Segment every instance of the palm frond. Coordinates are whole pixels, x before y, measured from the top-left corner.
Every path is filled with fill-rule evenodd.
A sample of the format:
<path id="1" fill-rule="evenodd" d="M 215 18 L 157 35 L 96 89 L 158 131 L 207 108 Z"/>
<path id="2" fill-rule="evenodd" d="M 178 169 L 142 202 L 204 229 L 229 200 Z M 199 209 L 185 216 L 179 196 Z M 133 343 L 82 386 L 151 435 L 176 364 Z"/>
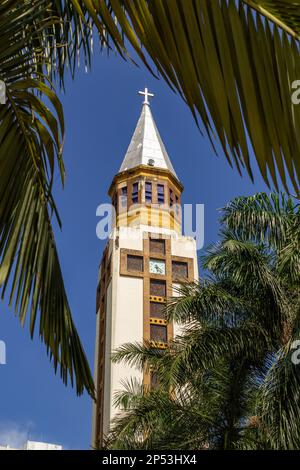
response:
<path id="1" fill-rule="evenodd" d="M 281 276 L 292 286 L 292 284 L 295 288 L 299 288 L 300 276 L 300 211 L 298 210 L 295 220 L 294 224 L 290 228 L 288 235 L 288 240 L 278 253 L 278 270 Z"/>
<path id="2" fill-rule="evenodd" d="M 299 387 L 299 333 L 300 329 L 299 300 L 299 277 L 295 268 L 291 271 L 299 256 L 299 239 L 292 243 L 293 234 L 299 235 L 299 224 L 295 223 L 296 208 L 291 198 L 257 195 L 252 198 L 237 199 L 227 206 L 225 221 L 231 221 L 221 232 L 222 240 L 210 249 L 204 258 L 204 266 L 211 271 L 208 280 L 181 286 L 167 308 L 168 318 L 182 323 L 181 331 L 163 352 L 159 352 L 147 344 L 124 345 L 115 352 L 114 360 L 125 362 L 156 374 L 158 385 L 155 390 L 143 389 L 134 394 L 125 392 L 126 414 L 120 414 L 114 425 L 110 447 L 154 449 L 298 449 L 300 440 Z M 267 221 L 275 221 L 277 216 L 284 221 L 280 228 L 285 234 L 282 243 L 278 244 L 278 235 L 273 227 L 269 230 Z M 294 251 L 292 263 L 287 254 L 284 270 L 282 263 L 284 250 Z M 269 242 L 272 230 L 275 234 L 272 249 Z M 238 222 L 234 231 L 235 217 Z"/>
<path id="3" fill-rule="evenodd" d="M 30 309 L 30 332 L 33 337 L 39 309 L 40 310 L 39 335 L 47 347 L 47 351 L 53 359 L 55 371 L 59 363 L 61 367 L 61 376 L 66 384 L 68 372 L 72 383 L 76 376 L 77 392 L 81 394 L 84 388 L 93 394 L 93 382 L 87 360 L 73 322 L 65 290 L 53 233 L 47 200 L 41 188 L 39 176 L 32 158 L 31 143 L 37 147 L 45 142 L 39 142 L 35 132 L 42 124 L 36 122 L 31 134 L 25 136 L 22 129 L 14 119 L 12 111 L 9 107 L 6 111 L 0 110 L 7 127 L 1 126 L 1 136 L 0 169 L 2 181 L 0 189 L 0 233 L 1 237 L 0 248 L 0 284 L 2 288 L 2 299 L 9 288 L 10 305 L 15 300 L 15 310 L 19 316 L 21 323 L 25 323 L 27 313 Z M 48 139 L 49 133 L 43 134 L 39 131 L 39 135 Z M 50 210 L 54 210 L 51 198 L 50 200 Z M 25 112 L 25 120 L 30 118 Z M 46 140 L 45 145 L 52 145 Z M 42 152 L 33 154 L 39 156 Z M 28 133 L 28 121 L 26 128 Z"/>
<path id="4" fill-rule="evenodd" d="M 116 408 L 120 408 L 122 410 L 127 410 L 134 406 L 136 397 L 139 397 L 143 392 L 144 388 L 142 384 L 134 378 L 130 378 L 120 382 L 121 389 L 116 391 L 114 394 L 114 401 L 113 403 Z"/>
<path id="5" fill-rule="evenodd" d="M 134 398 L 129 390 L 131 407 L 117 416 L 112 423 L 112 430 L 108 438 L 109 447 L 115 449 L 125 448 L 138 449 L 198 449 L 213 448 L 224 449 L 233 448 L 240 435 L 240 427 L 243 427 L 241 417 L 248 416 L 248 405 L 257 389 L 258 381 L 253 388 L 251 374 L 249 378 L 247 363 L 236 359 L 234 363 L 229 363 L 220 357 L 214 369 L 200 374 L 195 372 L 188 377 L 184 387 L 172 387 L 171 393 L 162 388 L 146 392 L 142 390 L 134 394 Z"/>
<path id="6" fill-rule="evenodd" d="M 300 1 L 295 1 L 291 2 L 288 0 L 276 0 L 278 1 L 270 0 L 245 0 L 245 3 L 247 3 L 251 6 L 258 9 L 262 14 L 267 16 L 271 20 L 277 22 L 283 29 L 287 30 L 290 34 L 296 38 L 300 36 L 300 16 L 299 11 Z"/>
<path id="7" fill-rule="evenodd" d="M 297 223 L 297 218 L 299 221 L 299 215 L 296 211 L 296 205 L 292 198 L 287 196 L 283 193 L 278 194 L 274 193 L 268 195 L 265 193 L 259 193 L 252 196 L 236 198 L 221 209 L 221 223 L 228 227 L 237 237 L 256 242 L 264 242 L 274 249 L 279 249 L 285 245 L 290 237 L 289 231 L 292 226 Z"/>
<path id="8" fill-rule="evenodd" d="M 110 38 L 106 33 L 104 25 L 93 14 L 89 14 L 86 7 L 82 1 L 51 0 L 48 4 L 48 9 L 43 11 L 43 15 L 49 15 L 57 21 L 51 21 L 49 25 L 45 24 L 41 43 L 44 53 L 44 62 L 48 76 L 52 79 L 58 79 L 61 85 L 64 86 L 64 79 L 67 71 L 74 79 L 77 67 L 79 68 L 82 61 L 86 70 L 90 69 L 91 65 L 94 48 L 99 48 L 101 52 L 106 47 L 108 51 L 110 47 Z"/>
<path id="9" fill-rule="evenodd" d="M 291 347 L 291 341 L 289 344 L 278 352 L 277 359 L 271 367 L 261 388 L 260 395 L 259 411 L 261 415 L 262 425 L 271 443 L 273 449 L 295 450 L 299 449 L 300 441 L 300 411 L 299 407 L 300 393 L 300 376 L 299 365 L 292 362 L 292 355 L 294 351 Z"/>
<path id="10" fill-rule="evenodd" d="M 201 324 L 210 323 L 214 320 L 218 321 L 222 320 L 226 323 L 233 324 L 237 314 L 247 307 L 245 302 L 238 297 L 235 292 L 230 292 L 229 287 L 222 282 L 210 281 L 198 282 L 200 283 L 185 283 L 175 290 L 177 295 L 168 299 L 166 313 L 168 319 L 181 323 L 194 322 L 198 321 Z"/>
<path id="11" fill-rule="evenodd" d="M 216 136 L 230 164 L 235 166 L 240 172 L 244 167 L 253 178 L 249 149 L 252 147 L 260 171 L 267 185 L 271 181 L 278 188 L 278 174 L 287 189 L 289 178 L 299 194 L 300 160 L 300 141 L 299 136 L 300 108 L 292 103 L 292 83 L 299 78 L 300 66 L 299 43 L 299 16 L 293 14 L 299 2 L 289 4 L 280 0 L 269 2 L 257 2 L 206 0 L 172 0 L 165 2 L 154 0 L 110 0 L 92 4 L 87 0 L 82 0 L 90 15 L 100 20 L 100 29 L 104 25 L 114 44 L 126 56 L 126 39 L 145 64 L 150 65 L 144 54 L 145 50 L 158 72 L 184 99 L 196 120 L 200 119 L 207 134 L 212 142 Z M 265 6 L 265 14 L 253 7 L 261 4 Z"/>
<path id="12" fill-rule="evenodd" d="M 38 322 L 40 338 L 45 344 L 56 371 L 59 365 L 62 379 L 66 384 L 69 378 L 72 384 L 76 382 L 77 393 L 81 394 L 86 389 L 91 395 L 94 391 L 93 381 L 87 360 L 72 318 L 65 290 L 51 223 L 53 213 L 60 222 L 51 192 L 54 175 L 57 167 L 63 183 L 64 175 L 64 167 L 61 154 L 64 134 L 64 121 L 61 105 L 52 87 L 47 84 L 46 77 L 37 71 L 37 55 L 33 57 L 32 46 L 43 25 L 39 22 L 42 7 L 46 5 L 44 1 L 23 2 L 23 3 L 7 0 L 1 3 L 0 16 L 0 78 L 5 81 L 7 93 L 7 103 L 0 107 L 0 272 L 0 283 L 2 299 L 7 294 L 23 326 L 28 316 L 30 333 L 32 338 Z"/>
<path id="13" fill-rule="evenodd" d="M 123 360 L 130 365 L 138 368 L 142 369 L 147 366 L 150 361 L 152 365 L 160 361 L 162 353 L 161 351 L 152 347 L 149 341 L 146 341 L 142 344 L 137 342 L 135 343 L 126 343 L 121 346 L 115 350 L 112 354 L 112 362 L 119 362 Z"/>

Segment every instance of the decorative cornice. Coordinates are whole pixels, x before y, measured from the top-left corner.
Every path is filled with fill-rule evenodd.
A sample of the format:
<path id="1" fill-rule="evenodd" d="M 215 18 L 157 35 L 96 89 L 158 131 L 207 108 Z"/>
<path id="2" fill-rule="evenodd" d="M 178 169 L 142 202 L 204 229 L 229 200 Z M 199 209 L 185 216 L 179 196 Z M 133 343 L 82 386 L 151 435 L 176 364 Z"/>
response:
<path id="1" fill-rule="evenodd" d="M 154 167 L 149 167 L 151 166 L 141 164 L 134 168 L 119 172 L 115 175 L 111 184 L 108 191 L 108 194 L 111 198 L 113 189 L 117 183 L 136 176 L 145 177 L 149 176 L 150 177 L 163 177 L 171 180 L 174 185 L 178 188 L 181 193 L 184 188 L 180 181 L 176 178 L 172 172 L 167 169 Z"/>

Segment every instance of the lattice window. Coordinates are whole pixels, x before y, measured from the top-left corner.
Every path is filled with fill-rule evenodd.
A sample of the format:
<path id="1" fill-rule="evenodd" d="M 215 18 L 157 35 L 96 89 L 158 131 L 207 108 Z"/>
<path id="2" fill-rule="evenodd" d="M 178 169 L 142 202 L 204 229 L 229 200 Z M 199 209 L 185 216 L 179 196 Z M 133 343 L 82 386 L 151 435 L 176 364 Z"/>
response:
<path id="1" fill-rule="evenodd" d="M 172 261 L 172 270 L 173 278 L 188 278 L 188 264 L 185 262 L 176 261 Z"/>
<path id="2" fill-rule="evenodd" d="M 132 203 L 134 204 L 138 203 L 138 186 L 139 186 L 138 182 L 134 182 L 136 183 L 133 183 L 132 188 Z"/>
<path id="3" fill-rule="evenodd" d="M 160 296 L 165 297 L 166 295 L 166 285 L 165 281 L 163 281 L 151 279 L 150 282 L 150 295 L 156 296 Z"/>
<path id="4" fill-rule="evenodd" d="M 150 385 L 151 389 L 157 389 L 159 386 L 158 374 L 154 372 L 150 372 Z"/>
<path id="5" fill-rule="evenodd" d="M 143 270 L 143 257 L 141 256 L 131 255 L 127 255 L 127 270 L 130 271 L 137 271 L 142 272 Z"/>
<path id="6" fill-rule="evenodd" d="M 161 302 L 152 302 L 151 300 L 150 305 L 150 317 L 156 318 L 163 319 L 165 320 L 166 316 L 166 304 Z"/>
<path id="7" fill-rule="evenodd" d="M 165 240 L 161 239 L 150 239 L 150 253 L 155 253 L 164 255 L 165 253 Z"/>
<path id="8" fill-rule="evenodd" d="M 150 339 L 151 341 L 167 343 L 167 327 L 162 325 L 151 324 L 150 327 Z"/>
<path id="9" fill-rule="evenodd" d="M 146 182 L 145 185 L 145 198 L 146 202 L 150 202 L 151 204 L 152 200 L 152 183 L 150 182 Z"/>
<path id="10" fill-rule="evenodd" d="M 165 200 L 165 194 L 164 185 L 162 184 L 157 184 L 157 200 L 158 204 L 164 204 Z"/>

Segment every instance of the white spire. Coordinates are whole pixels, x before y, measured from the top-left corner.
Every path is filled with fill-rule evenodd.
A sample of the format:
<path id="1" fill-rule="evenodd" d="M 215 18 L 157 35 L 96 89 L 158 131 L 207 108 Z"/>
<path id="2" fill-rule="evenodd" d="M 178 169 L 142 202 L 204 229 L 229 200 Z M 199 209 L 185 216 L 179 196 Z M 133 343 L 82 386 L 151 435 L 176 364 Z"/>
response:
<path id="1" fill-rule="evenodd" d="M 151 112 L 148 98 L 155 96 L 151 93 L 149 93 L 146 87 L 144 92 L 140 92 L 138 93 L 145 96 L 141 114 L 134 132 L 129 146 L 119 171 L 125 171 L 133 168 L 141 164 L 159 168 L 167 169 L 178 179 L 170 160 L 155 123 Z"/>

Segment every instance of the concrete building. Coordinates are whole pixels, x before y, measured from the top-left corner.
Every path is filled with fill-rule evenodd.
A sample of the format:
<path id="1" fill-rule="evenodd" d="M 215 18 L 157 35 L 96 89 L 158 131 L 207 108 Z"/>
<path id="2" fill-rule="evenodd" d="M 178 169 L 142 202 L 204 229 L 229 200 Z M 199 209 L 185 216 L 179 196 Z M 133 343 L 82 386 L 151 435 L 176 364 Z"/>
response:
<path id="1" fill-rule="evenodd" d="M 149 341 L 153 347 L 164 350 L 177 331 L 177 326 L 166 321 L 164 311 L 167 297 L 174 295 L 174 289 L 178 284 L 187 280 L 192 281 L 198 278 L 198 269 L 195 239 L 182 235 L 181 196 L 183 187 L 174 169 L 152 116 L 148 99 L 150 95 L 147 89 L 142 93 L 145 97 L 138 122 L 122 164 L 109 189 L 109 194 L 116 213 L 110 237 L 103 254 L 100 266 L 97 291 L 96 314 L 95 381 L 97 392 L 97 403 L 94 407 L 93 414 L 92 447 L 98 447 L 109 430 L 111 421 L 119 410 L 114 405 L 114 393 L 122 388 L 122 382 L 132 378 L 136 379 L 146 387 L 150 387 L 155 380 L 154 376 L 124 364 L 112 364 L 111 359 L 111 352 L 125 343 Z"/>
<path id="2" fill-rule="evenodd" d="M 62 446 L 60 445 L 42 442 L 32 441 L 27 440 L 23 447 L 24 448 L 15 448 L 8 445 L 0 445 L 0 450 L 50 450 L 62 450 Z"/>
<path id="3" fill-rule="evenodd" d="M 48 443 L 43 442 L 31 441 L 28 440 L 25 445 L 25 450 L 62 450 L 62 446 L 60 445 Z"/>

